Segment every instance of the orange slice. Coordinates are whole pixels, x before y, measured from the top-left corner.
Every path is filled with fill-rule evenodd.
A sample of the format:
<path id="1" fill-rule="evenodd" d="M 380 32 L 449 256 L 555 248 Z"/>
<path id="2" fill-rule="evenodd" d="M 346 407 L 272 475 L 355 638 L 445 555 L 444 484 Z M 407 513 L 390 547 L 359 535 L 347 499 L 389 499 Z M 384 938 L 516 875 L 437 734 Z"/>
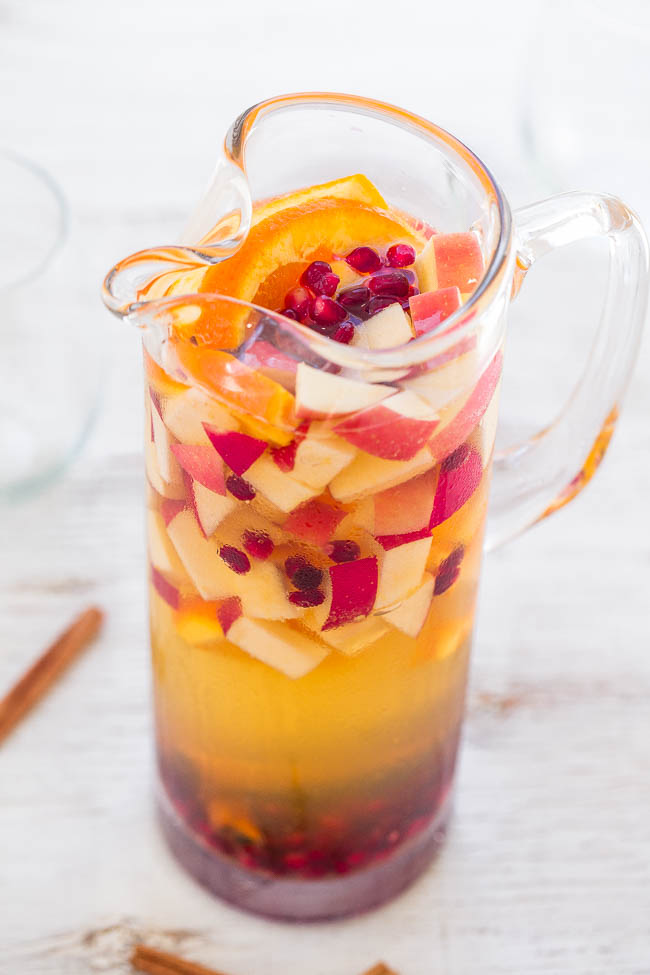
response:
<path id="1" fill-rule="evenodd" d="M 281 210 L 305 204 L 325 197 L 354 200 L 379 208 L 387 208 L 386 202 L 376 188 L 367 177 L 361 174 L 356 174 L 298 190 L 282 196 L 275 197 L 256 203 L 253 209 L 252 222 L 253 226 Z"/>
<path id="2" fill-rule="evenodd" d="M 249 415 L 249 424 L 271 441 L 281 444 L 289 442 L 297 423 L 294 410 L 294 396 L 278 383 L 241 362 L 228 353 L 213 349 L 201 348 L 185 342 L 178 342 L 176 350 L 180 364 L 197 382 L 211 390 L 213 394 L 239 412 Z"/>
<path id="3" fill-rule="evenodd" d="M 357 245 L 382 246 L 396 241 L 411 243 L 419 250 L 423 242 L 422 238 L 388 212 L 359 201 L 325 197 L 281 210 L 254 226 L 239 251 L 226 261 L 207 269 L 200 290 L 235 296 L 250 303 L 261 286 L 278 268 L 288 264 L 309 261 L 318 253 L 319 257 L 345 254 Z"/>

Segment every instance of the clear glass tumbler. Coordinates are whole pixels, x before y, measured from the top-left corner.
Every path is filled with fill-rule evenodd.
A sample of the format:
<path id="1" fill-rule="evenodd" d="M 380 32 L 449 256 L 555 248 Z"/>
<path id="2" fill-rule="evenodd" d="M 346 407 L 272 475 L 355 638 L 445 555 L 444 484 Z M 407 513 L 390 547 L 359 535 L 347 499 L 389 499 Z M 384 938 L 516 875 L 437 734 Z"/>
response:
<path id="1" fill-rule="evenodd" d="M 0 500 L 14 500 L 45 485 L 67 465 L 83 443 L 97 410 L 100 392 L 100 346 L 95 331 L 89 327 L 87 305 L 78 261 L 70 244 L 68 210 L 61 191 L 45 171 L 32 162 L 7 151 L 0 151 Z"/>
<path id="2" fill-rule="evenodd" d="M 513 214 L 486 166 L 453 136 L 419 117 L 382 103 L 340 95 L 303 95 L 274 99 L 245 112 L 232 127 L 213 183 L 188 228 L 188 244 L 148 251 L 126 259 L 107 276 L 104 295 L 108 307 L 140 329 L 145 347 L 145 449 L 148 505 L 151 626 L 161 814 L 166 837 L 181 862 L 213 892 L 249 910 L 287 919 L 331 918 L 364 910 L 393 896 L 419 875 L 441 843 L 450 809 L 492 473 L 490 545 L 513 536 L 573 496 L 592 474 L 606 446 L 639 341 L 647 294 L 648 245 L 634 215 L 614 197 L 577 193 L 534 204 Z M 440 328 L 395 348 L 369 349 L 343 344 L 263 307 L 214 293 L 210 282 L 243 262 L 236 256 L 280 194 L 349 175 L 363 172 L 385 195 L 391 210 L 371 215 L 378 224 L 411 213 L 410 234 L 474 230 L 482 246 L 486 271 L 466 302 Z M 611 255 L 610 290 L 586 367 L 557 421 L 530 441 L 493 456 L 508 307 L 530 264 L 553 248 L 594 235 L 609 238 Z M 297 247 L 300 261 L 340 232 L 339 209 L 329 228 L 321 225 Z M 223 348 L 203 343 L 207 335 L 224 335 Z"/>

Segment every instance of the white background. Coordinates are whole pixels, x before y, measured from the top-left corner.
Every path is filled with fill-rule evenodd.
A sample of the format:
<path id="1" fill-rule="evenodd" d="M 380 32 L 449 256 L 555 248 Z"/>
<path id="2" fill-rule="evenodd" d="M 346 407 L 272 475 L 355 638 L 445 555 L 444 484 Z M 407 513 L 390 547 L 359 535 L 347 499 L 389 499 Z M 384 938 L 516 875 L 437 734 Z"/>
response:
<path id="1" fill-rule="evenodd" d="M 171 0 L 0 0 L 0 142 L 37 159 L 53 173 L 70 201 L 89 324 L 111 366 L 103 413 L 87 450 L 60 484 L 37 500 L 0 513 L 0 687 L 7 685 L 75 612 L 91 600 L 104 604 L 110 617 L 103 638 L 0 751 L 0 975 L 126 970 L 128 945 L 141 936 L 237 975 L 274 975 L 290 971 L 320 975 L 353 975 L 382 957 L 404 975 L 640 975 L 650 972 L 650 787 L 649 464 L 650 365 L 646 346 L 613 447 L 595 482 L 577 503 L 486 561 L 455 823 L 439 863 L 414 889 L 381 912 L 337 926 L 292 928 L 251 919 L 213 901 L 173 865 L 153 824 L 140 499 L 140 380 L 137 341 L 102 311 L 98 296 L 101 277 L 114 261 L 140 247 L 170 241 L 204 188 L 228 123 L 248 104 L 282 91 L 330 89 L 366 94 L 404 105 L 453 130 L 493 168 L 515 206 L 548 192 L 553 180 L 526 158 L 519 134 L 528 78 L 537 70 L 534 8 L 507 0 L 494 3 L 282 2 Z M 505 406 L 530 420 L 562 393 L 578 368 L 598 295 L 582 290 L 590 275 L 603 276 L 595 254 L 575 250 L 535 267 L 514 311 Z M 611 185 L 625 193 L 625 152 Z M 561 33 L 566 9 L 543 6 Z M 642 205 L 638 187 L 630 185 L 629 203 Z M 66 309 L 52 308 L 51 329 Z"/>

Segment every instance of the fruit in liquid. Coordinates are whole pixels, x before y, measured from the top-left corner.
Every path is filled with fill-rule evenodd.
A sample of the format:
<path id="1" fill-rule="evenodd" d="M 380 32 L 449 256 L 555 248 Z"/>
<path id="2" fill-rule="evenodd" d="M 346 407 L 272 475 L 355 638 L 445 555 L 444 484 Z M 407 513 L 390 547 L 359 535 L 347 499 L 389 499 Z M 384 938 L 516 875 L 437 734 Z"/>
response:
<path id="1" fill-rule="evenodd" d="M 199 300 L 187 303 L 169 342 L 179 367 L 163 369 L 145 352 L 151 626 L 159 764 L 163 787 L 181 821 L 201 842 L 250 871 L 309 879 L 347 874 L 387 858 L 434 820 L 451 786 L 459 738 L 497 408 L 501 353 L 479 367 L 471 341 L 464 339 L 435 368 L 410 370 L 392 386 L 316 370 L 261 337 L 249 342 L 242 316 L 211 317 Z M 220 265 L 166 283 L 168 295 L 192 289 L 234 295 L 285 315 L 334 340 L 371 349 L 389 348 L 444 326 L 445 319 L 460 307 L 482 274 L 482 253 L 475 233 L 440 235 L 390 210 L 364 177 L 353 177 L 260 205 L 242 252 Z"/>

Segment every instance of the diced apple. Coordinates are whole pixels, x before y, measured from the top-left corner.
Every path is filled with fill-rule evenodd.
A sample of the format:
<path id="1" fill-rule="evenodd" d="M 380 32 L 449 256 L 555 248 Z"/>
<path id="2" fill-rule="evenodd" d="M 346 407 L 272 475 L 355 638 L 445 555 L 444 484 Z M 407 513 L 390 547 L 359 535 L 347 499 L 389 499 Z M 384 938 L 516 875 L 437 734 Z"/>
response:
<path id="1" fill-rule="evenodd" d="M 483 461 L 483 467 L 486 467 L 493 452 L 498 424 L 499 416 L 499 389 L 497 387 L 492 396 L 490 403 L 485 412 L 481 420 L 480 436 L 481 454 Z"/>
<path id="2" fill-rule="evenodd" d="M 427 560 L 432 541 L 431 535 L 393 548 L 383 554 L 380 565 L 376 604 L 378 609 L 394 605 L 409 596 L 421 583 L 426 568 Z"/>
<path id="3" fill-rule="evenodd" d="M 272 562 L 254 561 L 249 571 L 244 574 L 233 572 L 219 556 L 218 547 L 214 542 L 205 538 L 192 511 L 185 509 L 168 526 L 169 535 L 195 587 L 204 600 L 217 600 L 235 595 L 241 598 L 244 614 L 267 619 L 286 619 L 298 617 L 299 612 L 288 600 L 279 570 Z"/>
<path id="4" fill-rule="evenodd" d="M 461 447 L 462 457 L 457 465 L 450 469 L 446 469 L 445 463 L 442 464 L 438 481 L 431 520 L 431 528 L 435 528 L 454 514 L 468 501 L 480 483 L 483 471 L 481 455 L 474 447 Z"/>
<path id="5" fill-rule="evenodd" d="M 306 675 L 322 662 L 328 654 L 327 648 L 320 643 L 278 622 L 267 622 L 242 616 L 231 624 L 228 633 L 228 640 L 250 655 L 292 679 L 297 679 Z"/>
<path id="6" fill-rule="evenodd" d="M 149 558 L 152 566 L 160 572 L 172 578 L 175 583 L 179 585 L 188 580 L 187 574 L 167 533 L 164 520 L 159 512 L 148 510 L 147 515 L 147 530 Z"/>
<path id="7" fill-rule="evenodd" d="M 218 494 L 206 487 L 198 481 L 192 481 L 192 487 L 193 501 L 197 519 L 205 536 L 210 537 L 228 514 L 237 507 L 237 503 L 232 496 Z"/>
<path id="8" fill-rule="evenodd" d="M 393 535 L 411 533 L 429 527 L 435 495 L 437 472 L 433 469 L 417 477 L 411 479 L 398 486 L 374 495 L 374 519 L 373 530 L 376 535 Z"/>
<path id="9" fill-rule="evenodd" d="M 339 523 L 345 516 L 345 512 L 317 500 L 310 500 L 291 512 L 283 527 L 285 531 L 300 538 L 305 541 L 318 546 L 324 545 L 330 538 Z"/>
<path id="10" fill-rule="evenodd" d="M 329 571 L 332 595 L 328 618 L 323 625 L 324 631 L 355 621 L 369 615 L 375 605 L 378 583 L 378 566 L 377 559 L 375 556 L 330 566 Z"/>
<path id="11" fill-rule="evenodd" d="M 227 635 L 233 623 L 242 616 L 242 611 L 241 600 L 237 597 L 229 597 L 221 602 L 217 612 L 218 618 L 224 634 Z"/>
<path id="12" fill-rule="evenodd" d="M 186 500 L 184 499 L 177 500 L 173 499 L 162 498 L 160 501 L 160 514 L 163 520 L 165 527 L 186 505 Z"/>
<path id="13" fill-rule="evenodd" d="M 330 492 L 336 500 L 347 503 L 397 485 L 433 467 L 434 461 L 428 448 L 425 447 L 408 461 L 395 461 L 374 457 L 361 451 L 353 460 L 330 484 Z"/>
<path id="14" fill-rule="evenodd" d="M 213 492 L 222 495 L 226 494 L 224 474 L 222 461 L 214 449 L 210 444 L 204 445 L 177 444 L 171 444 L 171 449 L 180 466 L 192 479 Z"/>
<path id="15" fill-rule="evenodd" d="M 221 431 L 237 430 L 239 426 L 238 422 L 226 408 L 197 388 L 192 388 L 165 400 L 163 407 L 163 418 L 166 426 L 179 441 L 185 444 L 198 444 L 207 445 L 209 441 L 203 426 L 204 422 Z"/>
<path id="16" fill-rule="evenodd" d="M 407 461 L 412 459 L 431 437 L 438 423 L 437 417 L 426 402 L 410 391 L 406 390 L 396 394 L 384 403 L 373 406 L 346 418 L 335 426 L 335 432 L 358 448 L 383 459 Z"/>
<path id="17" fill-rule="evenodd" d="M 435 580 L 429 573 L 425 573 L 425 578 L 419 587 L 396 608 L 384 614 L 382 618 L 401 631 L 414 638 L 418 636 L 426 620 L 432 602 Z"/>
<path id="18" fill-rule="evenodd" d="M 421 292 L 431 292 L 439 289 L 457 286 L 461 292 L 466 294 L 474 291 L 483 274 L 484 266 L 482 251 L 478 237 L 473 231 L 459 233 L 437 234 L 430 238 L 416 260 L 415 267 Z"/>
<path id="19" fill-rule="evenodd" d="M 266 442 L 243 433 L 233 431 L 223 433 L 209 425 L 205 425 L 205 429 L 212 445 L 227 465 L 238 475 L 242 476 L 264 452 L 267 446 Z"/>
<path id="20" fill-rule="evenodd" d="M 426 400 L 434 410 L 441 411 L 447 407 L 453 408 L 454 400 L 460 400 L 461 407 L 470 395 L 479 374 L 479 357 L 475 336 L 471 336 L 471 342 L 464 341 L 458 344 L 458 354 L 450 356 L 447 360 L 438 365 L 433 364 L 427 372 L 410 378 L 404 382 L 404 386 Z M 440 429 L 446 418 L 441 417 Z"/>
<path id="21" fill-rule="evenodd" d="M 312 423 L 308 433 L 297 446 L 292 473 L 293 477 L 317 491 L 322 491 L 333 478 L 350 463 L 356 452 L 353 446 L 318 423 Z"/>
<path id="22" fill-rule="evenodd" d="M 370 349 L 380 349 L 393 348 L 410 341 L 414 333 L 410 320 L 399 303 L 395 302 L 389 305 L 381 311 L 356 327 L 354 336 L 350 344 Z"/>
<path id="23" fill-rule="evenodd" d="M 388 627 L 383 621 L 383 617 L 371 616 L 359 621 L 346 624 L 336 628 L 327 630 L 322 632 L 322 639 L 341 653 L 350 656 L 357 654 L 386 634 Z"/>
<path id="24" fill-rule="evenodd" d="M 351 413 L 361 410 L 381 401 L 395 392 L 394 388 L 386 385 L 361 382 L 313 368 L 305 363 L 300 363 L 297 370 L 296 391 L 296 412 L 299 417 L 314 418 Z"/>
<path id="25" fill-rule="evenodd" d="M 152 396 L 150 411 L 151 421 L 154 437 L 154 444 L 157 461 L 158 472 L 165 483 L 172 487 L 182 484 L 182 476 L 180 467 L 171 449 L 173 442 L 160 414 L 157 404 Z"/>
<path id="26" fill-rule="evenodd" d="M 146 474 L 151 487 L 161 496 L 168 499 L 178 500 L 185 497 L 185 486 L 183 481 L 182 474 L 179 469 L 179 478 L 170 483 L 166 482 L 161 475 L 158 465 L 158 458 L 156 448 L 154 442 L 147 437 L 145 441 L 144 453 Z"/>
<path id="27" fill-rule="evenodd" d="M 161 598 L 173 609 L 178 609 L 180 599 L 178 589 L 173 585 L 156 569 L 152 565 L 151 570 L 151 579 L 153 587 Z"/>
<path id="28" fill-rule="evenodd" d="M 408 300 L 414 329 L 417 336 L 433 331 L 447 318 L 461 306 L 461 294 L 459 288 L 455 287 L 441 288 L 432 292 L 424 292 L 413 296 Z"/>
<path id="29" fill-rule="evenodd" d="M 295 385 L 298 362 L 278 350 L 270 343 L 263 340 L 257 340 L 248 348 L 242 357 L 243 362 L 268 376 L 292 392 L 295 390 Z"/>
<path id="30" fill-rule="evenodd" d="M 498 352 L 483 373 L 469 396 L 460 410 L 451 420 L 440 427 L 435 433 L 429 444 L 429 448 L 436 462 L 443 460 L 465 441 L 481 419 L 491 401 L 501 375 L 502 363 L 502 353 Z"/>
<path id="31" fill-rule="evenodd" d="M 289 512 L 305 501 L 314 496 L 318 491 L 300 482 L 289 473 L 285 473 L 275 464 L 270 455 L 264 454 L 246 471 L 246 479 L 251 485 L 274 505 L 284 512 Z"/>

